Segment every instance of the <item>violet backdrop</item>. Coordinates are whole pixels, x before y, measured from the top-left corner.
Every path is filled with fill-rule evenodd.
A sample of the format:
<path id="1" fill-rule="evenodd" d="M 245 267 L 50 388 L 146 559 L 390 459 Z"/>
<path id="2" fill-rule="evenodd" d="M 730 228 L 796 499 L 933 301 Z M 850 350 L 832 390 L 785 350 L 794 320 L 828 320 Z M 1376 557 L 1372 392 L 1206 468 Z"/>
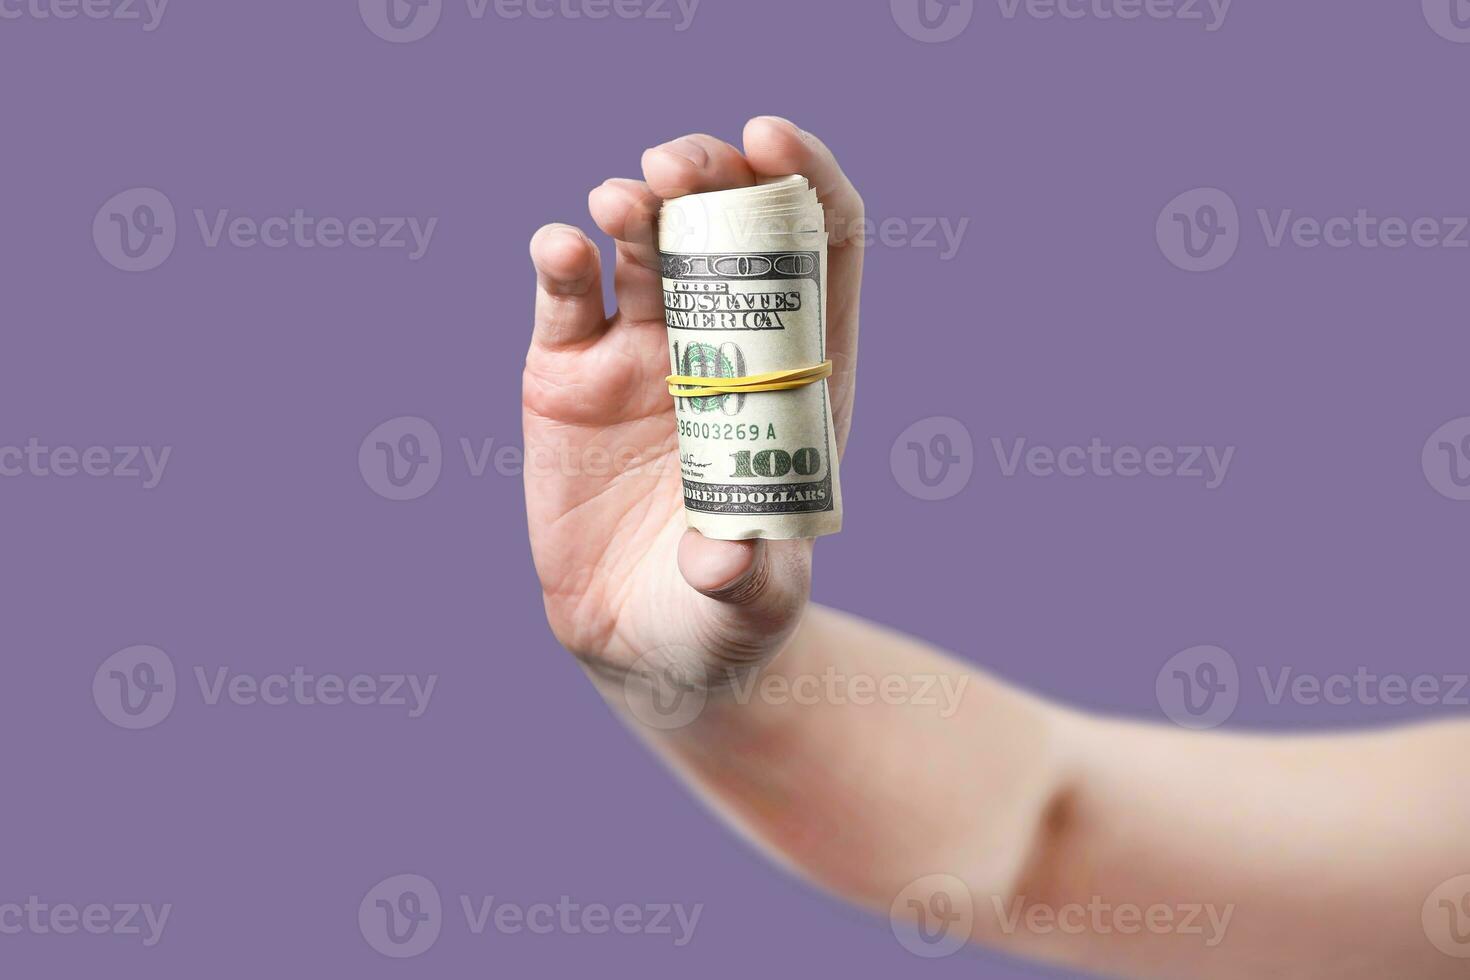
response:
<path id="1" fill-rule="evenodd" d="M 932 640 L 1029 689 L 1090 708 L 1169 722 L 1155 680 L 1178 652 L 1216 644 L 1239 666 L 1228 726 L 1298 730 L 1464 713 L 1456 697 L 1399 705 L 1356 693 L 1341 705 L 1273 697 L 1258 671 L 1441 678 L 1465 673 L 1469 455 L 1470 343 L 1465 304 L 1470 250 L 1453 244 L 1454 217 L 1470 214 L 1463 102 L 1470 52 L 1448 0 L 1387 4 L 1236 1 L 1223 20 L 1098 16 L 1129 4 L 1099 0 L 1075 19 L 983 0 L 955 38 L 934 44 L 904 32 L 917 3 L 702 0 L 686 25 L 678 4 L 647 1 L 594 21 L 595 0 L 565 0 L 547 20 L 446 0 L 430 33 L 406 44 L 376 36 L 370 2 L 171 2 L 159 21 L 50 17 L 65 1 L 28 0 L 1 19 L 0 447 L 106 447 L 170 449 L 161 477 L 69 476 L 11 452 L 0 488 L 0 743 L 6 748 L 0 902 L 172 903 L 160 942 L 124 935 L 0 934 L 5 976 L 308 977 L 564 976 L 609 969 L 649 976 L 1071 976 L 975 950 L 921 962 L 896 941 L 885 921 L 844 907 L 776 870 L 707 815 L 612 717 L 545 627 L 513 464 L 474 473 L 464 453 L 520 446 L 518 383 L 532 315 L 527 239 L 545 221 L 589 222 L 585 193 L 608 176 L 635 176 L 642 149 L 693 130 L 735 139 L 749 115 L 785 114 L 832 145 L 881 229 L 868 251 L 857 411 L 843 470 L 846 530 L 818 545 L 816 598 Z M 703 904 L 691 942 L 661 935 L 471 932 L 458 896 L 517 903 Z M 208 703 L 194 673 L 264 676 L 300 668 L 315 675 L 438 675 L 429 706 Z M 195 218 L 291 216 L 438 219 L 421 257 L 408 248 L 212 246 Z M 1004 472 L 1017 439 L 1058 450 L 1098 439 L 1111 446 L 1235 449 L 1224 480 Z M 358 930 L 358 902 L 384 877 L 426 875 L 445 899 L 443 934 L 413 961 L 380 956 Z M 104 659 L 140 643 L 164 650 L 177 671 L 175 704 L 159 725 L 130 732 L 104 718 L 91 684 Z M 427 419 L 442 440 L 438 483 L 416 501 L 385 500 L 359 472 L 359 446 L 376 425 L 405 415 Z M 103 203 L 129 188 L 156 188 L 176 210 L 174 250 L 151 271 L 122 272 L 93 241 L 94 218 L 146 232 L 162 215 Z M 936 416 L 958 419 L 973 475 L 943 501 L 908 493 L 906 428 Z M 1440 244 L 1305 246 L 1277 221 L 1358 215 L 1439 219 Z M 1191 223 L 1237 249 L 1221 267 L 1191 273 L 1167 230 Z"/>

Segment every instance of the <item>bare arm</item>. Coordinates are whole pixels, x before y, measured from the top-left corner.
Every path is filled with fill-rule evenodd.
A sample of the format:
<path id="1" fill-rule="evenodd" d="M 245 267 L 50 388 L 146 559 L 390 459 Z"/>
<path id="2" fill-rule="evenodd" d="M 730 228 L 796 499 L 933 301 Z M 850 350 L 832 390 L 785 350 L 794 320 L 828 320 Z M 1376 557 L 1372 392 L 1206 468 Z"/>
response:
<path id="1" fill-rule="evenodd" d="M 1467 965 L 1432 946 L 1420 911 L 1437 884 L 1470 870 L 1470 725 L 1436 725 L 1350 736 L 1294 738 L 1202 734 L 1082 716 L 1016 692 L 909 638 L 830 610 L 813 607 L 787 650 L 759 675 L 712 691 L 697 719 L 667 732 L 646 725 L 637 685 L 602 683 L 614 705 L 722 815 L 785 864 L 843 898 L 888 914 L 900 895 L 931 911 L 930 931 L 939 928 L 938 911 L 960 909 L 964 895 L 935 900 L 925 891 L 953 886 L 915 882 L 940 873 L 960 879 L 969 893 L 970 920 L 951 925 L 1008 952 L 1134 976 L 1249 977 L 1461 977 Z"/>
<path id="2" fill-rule="evenodd" d="M 811 541 L 716 541 L 686 530 L 672 411 L 663 379 L 669 370 L 655 224 L 663 200 L 800 172 L 810 178 L 828 212 L 829 246 L 828 352 L 836 368 L 829 382 L 839 445 L 844 443 L 854 401 L 864 202 L 824 143 L 786 120 L 763 116 L 746 124 L 742 148 L 696 133 L 644 153 L 642 179 L 611 179 L 589 195 L 591 216 L 616 245 L 616 315 L 604 310 L 600 252 L 583 231 L 564 225 L 544 227 L 531 242 L 537 274 L 536 321 L 523 381 L 528 525 L 550 625 L 629 720 L 719 812 L 787 866 L 851 901 L 915 922 L 919 944 L 971 939 L 1024 954 L 1134 975 L 1213 977 L 1464 977 L 1470 945 L 1470 876 L 1470 735 L 1465 726 L 1441 726 L 1332 738 L 1210 736 L 1086 717 L 1023 694 L 909 638 L 822 608 L 809 608 Z M 695 682 L 696 712 L 668 718 L 656 682 L 663 672 Z"/>

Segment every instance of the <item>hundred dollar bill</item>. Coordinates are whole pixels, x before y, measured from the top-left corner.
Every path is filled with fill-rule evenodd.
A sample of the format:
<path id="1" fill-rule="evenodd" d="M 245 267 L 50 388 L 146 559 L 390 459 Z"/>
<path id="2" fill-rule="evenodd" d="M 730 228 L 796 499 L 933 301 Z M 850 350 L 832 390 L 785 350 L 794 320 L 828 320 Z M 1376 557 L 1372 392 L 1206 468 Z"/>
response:
<path id="1" fill-rule="evenodd" d="M 667 332 L 673 376 L 724 379 L 817 367 L 826 360 L 827 238 L 823 209 L 805 177 L 793 176 L 753 187 L 688 196 L 665 202 L 660 217 L 660 247 Z M 836 439 L 826 379 L 794 389 L 674 399 L 687 523 L 708 537 L 731 540 L 809 538 L 838 532 L 842 517 Z"/>

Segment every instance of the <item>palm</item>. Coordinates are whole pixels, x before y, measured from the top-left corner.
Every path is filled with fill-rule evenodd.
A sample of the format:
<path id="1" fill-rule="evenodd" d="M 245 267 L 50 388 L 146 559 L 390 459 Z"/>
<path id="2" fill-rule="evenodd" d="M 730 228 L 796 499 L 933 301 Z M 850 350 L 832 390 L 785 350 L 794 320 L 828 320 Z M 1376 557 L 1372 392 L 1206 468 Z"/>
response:
<path id="1" fill-rule="evenodd" d="M 799 619 L 809 588 L 811 542 L 718 542 L 685 530 L 674 416 L 663 379 L 669 372 L 655 235 L 660 201 L 683 194 L 753 184 L 759 177 L 806 172 L 827 205 L 830 229 L 860 227 L 862 202 L 823 146 L 787 123 L 763 118 L 746 127 L 747 156 L 710 136 L 687 137 L 644 155 L 646 181 L 610 181 L 592 193 L 589 203 L 597 224 L 617 241 L 617 316 L 604 317 L 597 248 L 577 230 L 563 225 L 543 228 L 531 245 L 538 272 L 537 324 L 523 379 L 527 504 L 533 550 L 552 630 L 571 651 L 598 665 L 624 670 L 645 656 L 692 653 L 706 664 L 758 663 L 779 650 Z M 829 289 L 828 351 L 837 369 L 830 384 L 840 445 L 844 442 L 852 396 L 861 251 L 834 234 Z"/>
<path id="2" fill-rule="evenodd" d="M 592 347 L 576 350 L 533 349 L 527 360 L 523 389 L 527 459 L 527 496 L 533 547 L 553 629 L 568 647 L 624 665 L 654 646 L 677 642 L 680 603 L 696 597 L 676 574 L 675 554 L 684 525 L 673 418 L 660 381 L 668 372 L 661 323 L 615 322 Z"/>

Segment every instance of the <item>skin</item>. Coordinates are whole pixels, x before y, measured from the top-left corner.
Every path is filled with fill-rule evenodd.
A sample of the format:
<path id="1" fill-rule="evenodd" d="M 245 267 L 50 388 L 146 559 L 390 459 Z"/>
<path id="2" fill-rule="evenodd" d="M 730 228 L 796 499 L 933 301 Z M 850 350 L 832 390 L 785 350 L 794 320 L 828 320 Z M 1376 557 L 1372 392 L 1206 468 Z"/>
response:
<path id="1" fill-rule="evenodd" d="M 548 224 L 530 243 L 537 279 L 535 326 L 522 385 L 530 536 L 550 626 L 624 720 L 733 826 L 782 865 L 849 901 L 902 920 L 947 907 L 972 909 L 959 927 L 970 940 L 1014 953 L 1120 975 L 1215 977 L 1465 977 L 1470 963 L 1436 949 L 1420 911 L 1438 887 L 1470 868 L 1470 725 L 1440 724 L 1335 736 L 1277 737 L 1204 734 L 1088 716 L 1017 691 L 914 639 L 810 603 L 812 541 L 713 541 L 685 529 L 674 420 L 663 379 L 669 372 L 656 241 L 657 212 L 662 200 L 801 172 L 817 187 L 831 231 L 828 346 L 836 371 L 829 382 L 840 446 L 845 444 L 853 400 L 863 253 L 861 199 L 823 143 L 786 120 L 763 116 L 746 124 L 742 150 L 707 135 L 687 136 L 643 153 L 643 180 L 611 179 L 589 194 L 590 217 L 615 243 L 615 316 L 604 310 L 599 248 L 578 228 Z M 895 678 L 954 693 L 945 712 L 913 699 L 835 696 L 818 682 L 833 675 L 877 683 Z M 698 711 L 675 728 L 660 722 L 672 691 L 667 678 L 694 689 Z M 1164 907 L 1177 926 L 1148 929 L 1124 913 L 1094 912 Z M 1470 897 L 1460 923 L 1470 930 Z"/>

